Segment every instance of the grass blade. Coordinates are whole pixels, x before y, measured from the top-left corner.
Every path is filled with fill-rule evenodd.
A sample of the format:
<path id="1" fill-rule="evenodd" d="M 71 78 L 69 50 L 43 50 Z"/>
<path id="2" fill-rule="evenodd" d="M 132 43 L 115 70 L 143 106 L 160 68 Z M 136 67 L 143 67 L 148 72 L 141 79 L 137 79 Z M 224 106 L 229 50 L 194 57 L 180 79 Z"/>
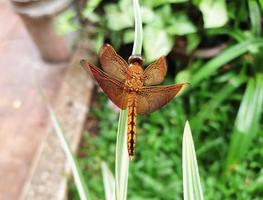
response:
<path id="1" fill-rule="evenodd" d="M 120 113 L 118 128 L 117 139 L 116 149 L 115 172 L 115 180 L 116 200 L 126 200 L 127 198 L 128 175 L 129 163 L 129 159 L 126 140 L 127 142 L 127 123 L 128 113 L 127 109 L 125 110 L 121 110 Z M 143 34 L 142 31 L 142 23 L 140 10 L 140 6 L 138 0 L 133 0 L 133 4 L 135 21 L 135 33 L 133 49 L 132 54 L 141 55 L 142 47 Z"/>
<path id="2" fill-rule="evenodd" d="M 184 200 L 204 200 L 203 195 L 198 169 L 194 145 L 191 133 L 190 127 L 188 121 L 187 121 L 185 125 L 183 139 L 183 190 Z"/>
<path id="3" fill-rule="evenodd" d="M 78 161 L 73 152 L 71 149 L 70 144 L 69 144 L 62 128 L 61 127 L 58 119 L 55 112 L 49 102 L 46 96 L 39 85 L 36 79 L 36 77 L 35 70 L 33 70 L 32 78 L 34 87 L 43 101 L 49 113 L 52 124 L 52 125 L 59 140 L 61 144 L 61 146 L 66 156 L 70 166 L 77 189 L 79 196 L 81 200 L 91 200 L 91 197 L 87 186 Z"/>
<path id="4" fill-rule="evenodd" d="M 260 9 L 258 4 L 257 1 L 253 0 L 249 0 L 248 3 L 250 19 L 251 20 L 252 32 L 253 32 L 255 36 L 260 36 L 261 30 L 261 20 Z"/>
<path id="5" fill-rule="evenodd" d="M 102 162 L 101 167 L 102 171 L 103 179 L 105 194 L 105 200 L 114 200 L 116 198 L 115 195 L 115 182 L 114 177 L 108 166 L 105 162 Z"/>
<path id="6" fill-rule="evenodd" d="M 127 133 L 126 135 L 127 129 L 127 109 L 125 110 L 121 110 L 120 113 L 118 128 L 117 139 L 116 149 L 115 170 L 115 180 L 116 200 L 126 200 L 127 196 L 128 176 L 129 163 L 129 159 L 126 140 L 127 142 Z"/>
<path id="7" fill-rule="evenodd" d="M 51 117 L 52 124 L 56 133 L 58 137 L 62 147 L 66 155 L 68 161 L 70 165 L 73 175 L 76 186 L 81 200 L 87 200 L 91 199 L 89 193 L 88 189 L 85 182 L 84 177 L 81 171 L 80 167 L 76 158 L 73 153 L 60 125 L 55 113 L 51 106 L 46 102 L 46 103 L 49 113 Z"/>
<path id="8" fill-rule="evenodd" d="M 260 120 L 261 115 L 263 106 L 263 73 L 258 73 L 255 79 L 251 78 L 248 82 L 248 84 L 239 109 L 235 123 L 235 126 L 232 135 L 226 163 L 225 172 L 228 173 L 232 171 L 235 167 L 238 162 L 243 158 L 244 158 L 251 144 L 252 140 L 256 135 L 257 131 L 258 132 Z"/>
<path id="9" fill-rule="evenodd" d="M 191 124 L 194 128 L 195 126 L 195 134 L 197 134 L 198 135 L 204 126 L 205 121 L 211 117 L 211 115 L 213 115 L 215 110 L 219 108 L 222 104 L 239 86 L 245 82 L 245 78 L 237 76 L 234 76 L 216 93 L 215 94 L 207 103 L 200 108 L 200 112 L 199 112 L 195 115 L 191 121 Z"/>
<path id="10" fill-rule="evenodd" d="M 198 71 L 193 76 L 191 81 L 190 81 L 192 85 L 196 85 L 204 79 L 214 74 L 218 68 L 236 58 L 249 51 L 252 46 L 255 47 L 263 46 L 263 40 L 261 39 L 250 39 L 248 40 L 234 45 L 228 48 L 216 57 L 211 60 L 206 64 Z"/>
<path id="11" fill-rule="evenodd" d="M 133 0 L 134 15 L 135 21 L 135 36 L 134 41 L 132 54 L 135 55 L 141 55 L 142 47 L 143 38 L 142 23 L 140 11 L 140 6 L 138 0 Z"/>

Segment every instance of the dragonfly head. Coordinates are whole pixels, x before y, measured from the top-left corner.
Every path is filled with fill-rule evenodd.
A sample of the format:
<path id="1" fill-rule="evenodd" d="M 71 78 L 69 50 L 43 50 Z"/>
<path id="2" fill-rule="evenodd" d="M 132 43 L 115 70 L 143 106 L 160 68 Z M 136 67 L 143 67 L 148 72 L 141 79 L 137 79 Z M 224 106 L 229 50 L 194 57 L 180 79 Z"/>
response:
<path id="1" fill-rule="evenodd" d="M 137 78 L 141 77 L 141 76 L 143 73 L 143 68 L 141 67 L 143 63 L 143 60 L 141 56 L 139 55 L 131 55 L 128 60 L 129 65 L 129 69 L 131 77 L 133 78 Z"/>
<path id="2" fill-rule="evenodd" d="M 134 54 L 136 55 L 131 55 L 128 60 L 128 63 L 131 64 L 135 64 L 142 65 L 143 63 L 143 59 L 141 55 L 138 55 Z"/>

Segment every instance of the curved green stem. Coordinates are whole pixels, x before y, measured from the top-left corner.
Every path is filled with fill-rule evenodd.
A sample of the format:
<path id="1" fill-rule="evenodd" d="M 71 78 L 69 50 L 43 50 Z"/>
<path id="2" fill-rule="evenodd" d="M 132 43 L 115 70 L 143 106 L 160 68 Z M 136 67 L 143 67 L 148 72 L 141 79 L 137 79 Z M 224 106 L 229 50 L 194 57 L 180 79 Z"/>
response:
<path id="1" fill-rule="evenodd" d="M 128 114 L 127 109 L 125 110 L 121 110 L 120 112 L 118 129 L 117 138 L 116 150 L 115 169 L 115 188 L 116 200 L 126 200 L 127 198 L 128 175 L 129 163 L 129 159 L 127 147 L 127 124 Z M 135 21 L 135 33 L 134 44 L 132 54 L 141 55 L 142 49 L 142 40 L 143 36 L 142 29 L 142 22 L 140 13 L 140 9 L 138 0 L 133 0 L 134 11 Z"/>
<path id="2" fill-rule="evenodd" d="M 135 33 L 133 49 L 132 54 L 141 55 L 142 49 L 143 34 L 142 25 L 141 14 L 140 10 L 140 6 L 138 0 L 133 0 L 134 13 L 135 21 Z"/>

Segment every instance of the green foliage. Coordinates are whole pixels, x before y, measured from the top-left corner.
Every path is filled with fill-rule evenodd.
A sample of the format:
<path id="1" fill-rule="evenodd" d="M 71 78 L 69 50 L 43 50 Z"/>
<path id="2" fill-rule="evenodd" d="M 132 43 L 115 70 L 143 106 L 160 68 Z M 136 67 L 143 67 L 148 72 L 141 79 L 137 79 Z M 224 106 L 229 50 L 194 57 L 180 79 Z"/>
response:
<path id="1" fill-rule="evenodd" d="M 127 142 L 127 127 L 128 113 L 128 109 L 120 111 L 120 112 L 118 128 L 117 137 L 116 148 L 115 169 L 115 191 L 116 199 L 119 200 L 126 200 L 127 198 L 127 187 L 128 183 L 129 165 L 129 159 L 126 140 Z"/>
<path id="2" fill-rule="evenodd" d="M 183 145 L 182 149 L 183 153 L 183 192 L 184 200 L 202 200 L 204 199 L 202 189 L 198 168 L 195 150 L 190 127 L 188 120 L 185 125 L 183 137 Z"/>
<path id="3" fill-rule="evenodd" d="M 199 8 L 203 15 L 204 25 L 205 28 L 215 28 L 224 26 L 227 22 L 228 21 L 228 17 L 225 0 L 201 0 L 199 4 Z"/>
<path id="4" fill-rule="evenodd" d="M 130 164 L 128 191 L 128 199 L 149 199 L 153 198 L 157 200 L 162 199 L 181 199 L 182 195 L 182 174 L 181 170 L 182 162 L 182 153 L 181 149 L 183 126 L 190 113 L 194 116 L 200 110 L 195 101 L 193 101 L 199 93 L 203 93 L 210 85 L 205 85 L 202 91 L 192 93 L 192 98 L 187 100 L 183 97 L 178 97 L 160 110 L 147 116 L 138 116 L 136 156 Z M 231 103 L 237 101 L 242 93 L 242 90 L 238 89 L 231 93 L 232 98 L 225 100 L 224 106 L 219 107 L 214 113 L 210 113 L 209 121 L 204 124 L 191 125 L 196 148 L 200 173 L 206 199 L 259 199 L 263 194 L 261 188 L 263 173 L 261 169 L 261 165 L 263 161 L 263 152 L 260 150 L 263 143 L 262 131 L 258 134 L 262 136 L 252 142 L 253 148 L 246 155 L 246 160 L 237 166 L 234 170 L 231 176 L 220 179 L 228 147 L 229 134 L 223 134 L 232 131 L 228 124 L 237 114 L 231 108 Z M 115 148 L 118 114 L 111 110 L 107 105 L 107 98 L 101 93 L 98 97 L 99 104 L 93 106 L 92 112 L 90 117 L 99 119 L 98 123 L 99 131 L 97 136 L 93 136 L 89 133 L 85 133 L 85 138 L 79 153 L 83 156 L 80 160 L 83 165 L 86 180 L 89 180 L 89 187 L 91 191 L 93 199 L 103 199 L 104 195 L 102 179 L 100 169 L 100 164 L 103 159 L 109 164 L 111 171 L 114 171 Z M 206 95 L 201 95 L 198 100 L 200 104 L 205 104 L 207 99 Z M 194 131 L 202 129 L 202 134 L 197 136 Z M 188 107 L 192 110 L 189 113 L 184 109 Z"/>
<path id="5" fill-rule="evenodd" d="M 49 103 L 42 91 L 39 89 L 40 96 L 41 96 L 49 112 L 49 114 L 51 118 L 52 125 L 54 129 L 59 141 L 68 161 L 71 169 L 78 193 L 81 200 L 90 200 L 90 196 L 86 181 L 85 180 L 80 166 L 78 160 L 72 151 L 70 145 L 67 140 L 66 136 L 61 127 L 58 119 L 55 113 L 55 112 Z"/>
<path id="6" fill-rule="evenodd" d="M 111 200 L 116 198 L 115 193 L 115 182 L 114 177 L 112 173 L 108 167 L 106 163 L 102 162 L 101 166 L 102 170 L 103 181 L 104 185 L 105 196 L 105 200 Z"/>
<path id="7" fill-rule="evenodd" d="M 161 109 L 147 116 L 138 116 L 138 133 L 137 148 L 135 159 L 130 165 L 128 199 L 135 200 L 146 199 L 182 199 L 181 148 L 183 127 L 186 120 L 190 121 L 198 159 L 200 173 L 206 199 L 253 199 L 258 200 L 262 198 L 263 171 L 262 166 L 263 161 L 262 102 L 262 65 L 263 53 L 262 20 L 263 4 L 261 0 L 233 1 L 220 0 L 216 1 L 206 0 L 168 0 L 158 1 L 142 0 L 142 17 L 144 28 L 143 54 L 146 58 L 145 62 L 149 63 L 162 55 L 167 55 L 169 67 L 169 78 L 166 83 L 181 82 L 189 82 L 190 85 L 185 93 Z M 94 199 L 103 199 L 103 190 L 100 169 L 100 161 L 105 160 L 113 170 L 117 124 L 117 115 L 106 106 L 106 96 L 99 95 L 98 100 L 99 104 L 95 105 L 90 116 L 98 121 L 99 130 L 96 137 L 86 134 L 80 154 L 88 155 L 89 159 L 81 158 L 86 177 L 90 182 L 90 186 Z M 96 27 L 96 32 L 92 35 L 96 50 L 106 41 L 112 44 L 123 55 L 127 57 L 131 54 L 131 44 L 133 40 L 133 14 L 130 0 L 118 0 L 113 3 L 109 1 L 103 1 L 91 13 L 98 18 L 93 23 Z"/>
<path id="8" fill-rule="evenodd" d="M 235 123 L 234 129 L 233 131 L 227 159 L 226 169 L 229 173 L 235 166 L 237 162 L 244 158 L 250 146 L 251 146 L 252 140 L 255 137 L 259 130 L 259 125 L 260 117 L 262 113 L 263 103 L 263 74 L 258 73 L 254 79 L 250 79 L 247 86 L 246 90 L 241 103 Z"/>

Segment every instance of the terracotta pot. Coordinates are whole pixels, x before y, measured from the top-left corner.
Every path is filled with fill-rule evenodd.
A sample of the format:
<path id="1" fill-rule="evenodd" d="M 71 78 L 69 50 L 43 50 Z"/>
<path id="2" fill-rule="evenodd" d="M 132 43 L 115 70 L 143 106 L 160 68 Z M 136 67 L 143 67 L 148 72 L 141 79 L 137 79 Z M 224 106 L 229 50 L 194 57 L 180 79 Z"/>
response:
<path id="1" fill-rule="evenodd" d="M 63 36 L 56 34 L 54 30 L 53 20 L 54 16 L 63 11 L 71 2 L 71 0 L 11 0 L 14 9 L 16 13 L 20 15 L 23 21 L 33 40 L 38 48 L 41 55 L 44 60 L 51 62 L 57 62 L 64 61 L 68 60 L 70 56 L 70 52 L 68 47 L 67 47 Z"/>

